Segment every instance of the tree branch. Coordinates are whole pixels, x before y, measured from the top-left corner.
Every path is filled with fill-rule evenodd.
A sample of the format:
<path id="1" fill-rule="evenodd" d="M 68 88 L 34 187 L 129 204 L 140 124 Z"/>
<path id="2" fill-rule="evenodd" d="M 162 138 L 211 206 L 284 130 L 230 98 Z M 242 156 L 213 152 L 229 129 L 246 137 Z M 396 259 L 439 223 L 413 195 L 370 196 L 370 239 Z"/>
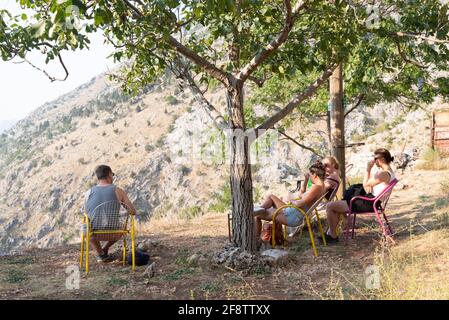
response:
<path id="1" fill-rule="evenodd" d="M 67 67 L 66 67 L 64 62 L 60 53 L 57 54 L 58 58 L 58 59 L 64 70 L 65 74 L 64 78 L 57 78 L 53 76 L 52 76 L 45 70 L 40 68 L 35 65 L 30 61 L 28 59 L 24 58 L 22 62 L 26 62 L 27 63 L 32 67 L 37 70 L 43 73 L 49 78 L 51 82 L 58 81 L 64 81 L 68 78 L 69 74 Z"/>
<path id="2" fill-rule="evenodd" d="M 250 76 L 249 75 L 248 79 L 253 82 L 259 87 L 263 87 L 264 83 L 265 83 L 266 79 L 261 79 L 256 77 Z"/>
<path id="3" fill-rule="evenodd" d="M 281 120 L 290 113 L 300 104 L 305 100 L 313 95 L 324 82 L 328 80 L 336 66 L 336 64 L 331 64 L 328 69 L 324 71 L 320 77 L 313 83 L 303 92 L 294 97 L 285 107 L 275 114 L 269 118 L 262 124 L 258 126 L 257 130 L 262 129 L 266 130 L 274 127 L 275 124 Z"/>
<path id="4" fill-rule="evenodd" d="M 197 54 L 192 50 L 182 44 L 171 35 L 168 39 L 168 44 L 173 47 L 176 51 L 196 64 L 201 67 L 206 71 L 214 78 L 221 82 L 227 86 L 229 83 L 229 79 L 233 79 L 232 75 L 219 68 L 202 57 Z M 122 0 L 128 7 L 141 17 L 144 17 L 144 14 L 137 8 L 127 0 Z"/>
<path id="5" fill-rule="evenodd" d="M 344 115 L 345 118 L 353 111 L 358 108 L 361 103 L 365 97 L 365 95 L 364 94 L 360 94 L 358 97 L 358 99 L 356 103 L 351 109 L 347 111 Z"/>
<path id="6" fill-rule="evenodd" d="M 196 100 L 204 109 L 213 122 L 216 127 L 221 130 L 224 130 L 228 128 L 228 124 L 226 122 L 224 118 L 221 114 L 206 98 L 194 80 L 187 67 L 178 57 L 174 63 L 171 69 L 177 77 L 188 86 Z"/>
<path id="7" fill-rule="evenodd" d="M 170 36 L 169 39 L 169 44 L 179 53 L 190 60 L 194 63 L 201 67 L 206 71 L 214 78 L 222 83 L 226 86 L 230 85 L 229 84 L 229 80 L 234 77 L 230 74 L 219 68 L 205 59 L 198 55 L 192 50 L 178 42 L 174 37 Z"/>
<path id="8" fill-rule="evenodd" d="M 409 63 L 419 67 L 419 68 L 423 68 L 425 69 L 429 67 L 429 65 L 426 66 L 420 63 L 419 62 L 408 58 L 402 50 L 400 43 L 397 41 L 395 41 L 395 42 L 397 49 L 398 52 L 402 59 L 407 63 Z"/>
<path id="9" fill-rule="evenodd" d="M 432 38 L 416 34 L 404 32 L 394 32 L 396 33 L 391 33 L 389 34 L 393 36 L 404 37 L 410 37 L 426 41 L 439 43 L 448 44 L 449 44 L 449 40 L 446 40 L 438 39 L 435 37 Z"/>
<path id="10" fill-rule="evenodd" d="M 287 39 L 289 34 L 292 29 L 297 17 L 299 12 L 304 8 L 307 1 L 298 1 L 295 7 L 292 12 L 291 4 L 289 0 L 284 0 L 285 15 L 284 24 L 283 28 L 276 38 L 273 40 L 260 52 L 240 71 L 236 77 L 243 82 L 251 75 L 254 70 L 274 53 Z"/>
<path id="11" fill-rule="evenodd" d="M 276 129 L 277 131 L 289 140 L 291 141 L 300 147 L 309 151 L 320 157 L 322 157 L 324 156 L 317 151 L 310 147 L 304 145 L 298 142 L 294 139 L 281 130 L 280 129 Z"/>

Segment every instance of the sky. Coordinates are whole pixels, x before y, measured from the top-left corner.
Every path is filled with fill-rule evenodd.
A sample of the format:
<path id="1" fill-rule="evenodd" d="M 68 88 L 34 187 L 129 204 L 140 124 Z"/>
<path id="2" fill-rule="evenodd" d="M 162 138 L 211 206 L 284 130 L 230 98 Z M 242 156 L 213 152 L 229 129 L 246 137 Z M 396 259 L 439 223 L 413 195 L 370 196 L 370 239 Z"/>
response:
<path id="1" fill-rule="evenodd" d="M 106 58 L 113 50 L 112 46 L 104 44 L 101 34 L 94 34 L 91 38 L 90 49 L 63 52 L 62 55 L 64 62 L 69 72 L 69 78 L 65 81 L 56 81 L 52 83 L 44 73 L 35 69 L 26 63 L 16 64 L 12 62 L 6 62 L 0 59 L 0 123 L 6 121 L 15 120 L 19 120 L 23 118 L 32 111 L 46 102 L 50 101 L 76 88 L 101 73 L 113 69 L 115 65 L 112 58 Z M 66 74 L 57 60 L 46 65 L 43 56 L 38 52 L 27 55 L 27 59 L 42 69 L 45 69 L 50 75 L 61 78 Z M 15 14 L 21 13 L 21 9 L 16 5 L 16 0 L 0 0 L 0 9 L 6 9 Z M 21 62 L 20 58 L 14 61 Z"/>

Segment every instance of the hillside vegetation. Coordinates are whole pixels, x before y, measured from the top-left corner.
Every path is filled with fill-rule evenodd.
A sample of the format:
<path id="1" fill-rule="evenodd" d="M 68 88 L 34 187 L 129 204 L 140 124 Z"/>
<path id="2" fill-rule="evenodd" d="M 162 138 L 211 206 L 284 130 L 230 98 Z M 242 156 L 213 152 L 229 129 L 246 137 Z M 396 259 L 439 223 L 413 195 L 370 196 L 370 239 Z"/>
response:
<path id="1" fill-rule="evenodd" d="M 45 104 L 0 136 L 0 195 L 4 200 L 0 214 L 0 227 L 5 231 L 0 234 L 0 253 L 15 252 L 32 247 L 49 247 L 77 242 L 84 192 L 96 183 L 92 170 L 100 163 L 109 164 L 117 175 L 116 183 L 127 191 L 138 210 L 138 228 L 145 228 L 152 217 L 177 217 L 186 221 L 209 212 L 226 212 L 231 204 L 226 161 L 215 157 L 217 153 L 213 142 L 223 136 L 213 126 L 207 114 L 194 101 L 188 90 L 182 90 L 169 75 L 144 89 L 143 93 L 136 97 L 125 96 L 116 85 L 107 81 L 106 75 L 101 75 L 54 101 Z M 346 122 L 347 142 L 364 142 L 364 145 L 347 149 L 347 162 L 355 164 L 350 173 L 354 181 L 359 178 L 374 149 L 378 147 L 388 147 L 395 153 L 406 152 L 412 165 L 420 163 L 419 158 L 426 158 L 430 111 L 441 104 L 437 101 L 426 110 L 407 112 L 399 105 L 385 104 L 351 113 Z M 294 178 L 300 176 L 317 156 L 287 140 L 280 139 L 276 143 L 280 157 L 252 165 L 255 184 L 254 201 L 258 201 L 268 191 L 279 195 L 295 187 Z M 324 152 L 327 148 L 326 122 L 318 117 L 305 124 L 297 120 L 287 132 L 302 143 Z M 208 98 L 220 109 L 226 108 L 222 88 L 214 87 Z M 268 112 L 257 105 L 253 117 Z M 199 155 L 208 157 L 203 159 L 193 157 Z"/>

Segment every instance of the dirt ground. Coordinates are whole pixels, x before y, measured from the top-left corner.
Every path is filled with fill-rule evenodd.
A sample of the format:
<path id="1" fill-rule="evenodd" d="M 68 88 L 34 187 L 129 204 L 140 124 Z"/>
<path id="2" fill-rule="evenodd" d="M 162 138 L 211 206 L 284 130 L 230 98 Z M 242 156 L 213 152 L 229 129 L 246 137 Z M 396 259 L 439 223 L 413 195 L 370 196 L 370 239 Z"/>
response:
<path id="1" fill-rule="evenodd" d="M 155 243 L 150 249 L 151 261 L 156 262 L 156 275 L 150 279 L 144 274 L 145 266 L 136 268 L 133 273 L 129 267 L 117 262 L 106 264 L 96 264 L 91 253 L 91 272 L 86 276 L 82 271 L 79 289 L 66 289 L 66 283 L 73 275 L 67 268 L 77 270 L 79 255 L 79 245 L 71 245 L 49 249 L 39 249 L 29 250 L 20 255 L 0 257 L 0 299 L 216 299 L 371 299 L 377 297 L 375 291 L 366 289 L 366 268 L 374 264 L 375 254 L 383 244 L 378 224 L 372 216 L 358 219 L 355 239 L 345 246 L 341 240 L 339 244 L 325 247 L 318 243 L 318 257 L 313 256 L 306 233 L 290 246 L 291 255 L 286 263 L 271 270 L 258 270 L 248 275 L 224 268 L 211 265 L 206 259 L 192 264 L 188 262 L 188 257 L 196 253 L 214 253 L 228 242 L 226 214 L 211 214 L 187 221 L 155 221 L 150 232 L 141 230 L 138 240 L 149 239 Z M 410 239 L 432 231 L 435 225 L 434 208 L 438 203 L 445 207 L 447 195 L 440 185 L 449 175 L 449 171 L 416 171 L 405 175 L 398 174 L 400 182 L 394 191 L 387 209 L 387 214 L 395 231 L 396 247 L 407 243 Z"/>

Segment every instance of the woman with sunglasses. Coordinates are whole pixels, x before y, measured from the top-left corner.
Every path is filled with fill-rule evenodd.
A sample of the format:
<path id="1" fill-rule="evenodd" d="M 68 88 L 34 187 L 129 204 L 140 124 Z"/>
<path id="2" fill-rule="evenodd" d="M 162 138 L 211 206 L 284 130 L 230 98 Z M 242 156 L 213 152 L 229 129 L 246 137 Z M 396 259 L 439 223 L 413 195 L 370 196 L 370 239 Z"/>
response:
<path id="1" fill-rule="evenodd" d="M 384 190 L 395 177 L 395 175 L 390 165 L 394 159 L 386 148 L 379 148 L 374 153 L 373 159 L 368 162 L 363 181 L 363 187 L 368 197 L 376 197 Z M 349 212 L 349 204 L 352 197 L 345 195 L 344 200 L 331 202 L 327 206 L 326 210 L 329 229 L 325 235 L 327 243 L 333 243 L 338 242 L 337 229 L 340 215 Z M 355 211 L 371 212 L 368 210 L 372 210 L 372 204 L 370 201 L 369 205 L 364 206 L 364 202 L 358 205 L 365 208 Z M 377 170 L 373 175 L 372 170 L 375 164 Z"/>

